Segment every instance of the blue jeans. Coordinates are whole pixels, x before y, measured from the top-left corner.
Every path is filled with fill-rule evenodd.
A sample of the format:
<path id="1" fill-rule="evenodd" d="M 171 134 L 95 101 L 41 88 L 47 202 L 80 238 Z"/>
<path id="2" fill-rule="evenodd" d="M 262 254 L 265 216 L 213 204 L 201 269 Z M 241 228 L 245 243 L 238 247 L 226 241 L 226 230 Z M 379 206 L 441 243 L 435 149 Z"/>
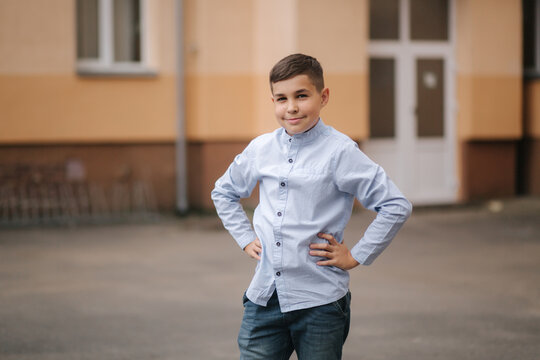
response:
<path id="1" fill-rule="evenodd" d="M 266 307 L 261 306 L 251 303 L 244 294 L 244 315 L 238 338 L 238 342 L 242 360 L 284 360 L 289 359 L 295 349 L 299 360 L 337 360 L 342 358 L 342 348 L 348 334 L 350 323 L 350 292 L 339 300 L 326 305 L 283 313 L 280 310 L 277 294 L 275 291 Z"/>

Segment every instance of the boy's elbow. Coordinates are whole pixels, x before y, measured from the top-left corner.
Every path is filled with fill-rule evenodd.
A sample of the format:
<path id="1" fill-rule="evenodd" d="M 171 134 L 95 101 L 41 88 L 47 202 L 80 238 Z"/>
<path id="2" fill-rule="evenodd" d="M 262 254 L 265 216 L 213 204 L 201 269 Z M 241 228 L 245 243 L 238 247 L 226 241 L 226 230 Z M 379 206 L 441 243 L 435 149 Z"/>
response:
<path id="1" fill-rule="evenodd" d="M 404 199 L 404 204 L 402 205 L 404 209 L 404 213 L 403 215 L 405 220 L 409 218 L 411 216 L 413 208 L 413 206 L 411 202 L 405 198 Z"/>
<path id="2" fill-rule="evenodd" d="M 219 197 L 219 192 L 217 186 L 211 191 L 210 195 L 212 200 L 215 201 L 216 198 Z"/>
<path id="3" fill-rule="evenodd" d="M 217 204 L 224 196 L 223 191 L 221 191 L 221 190 L 217 184 L 216 185 L 212 191 L 211 190 L 210 197 L 214 204 Z"/>
<path id="4" fill-rule="evenodd" d="M 215 191 L 215 189 L 211 191 L 210 197 L 213 203 L 215 204 L 217 199 L 216 194 L 214 191 Z"/>
<path id="5" fill-rule="evenodd" d="M 212 190 L 210 195 L 211 199 L 216 207 L 223 201 L 230 203 L 231 202 L 238 202 L 240 199 L 240 197 L 234 193 L 231 192 L 220 186 L 216 183 L 216 187 Z"/>
<path id="6" fill-rule="evenodd" d="M 398 197 L 400 198 L 395 198 L 387 208 L 386 212 L 398 217 L 404 222 L 409 218 L 412 213 L 412 206 L 411 202 L 404 197 Z"/>
<path id="7" fill-rule="evenodd" d="M 211 191 L 211 192 L 210 196 L 212 201 L 216 205 L 222 200 L 227 197 L 226 196 L 217 186 Z"/>

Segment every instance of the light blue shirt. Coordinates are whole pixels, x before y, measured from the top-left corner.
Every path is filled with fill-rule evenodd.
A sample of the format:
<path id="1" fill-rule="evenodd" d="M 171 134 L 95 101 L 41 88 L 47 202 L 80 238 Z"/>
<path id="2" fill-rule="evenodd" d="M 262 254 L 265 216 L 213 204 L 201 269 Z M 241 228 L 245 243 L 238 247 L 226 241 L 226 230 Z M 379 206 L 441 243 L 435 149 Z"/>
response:
<path id="1" fill-rule="evenodd" d="M 285 312 L 328 304 L 341 298 L 348 292 L 349 276 L 347 271 L 331 266 L 319 266 L 315 262 L 328 259 L 309 255 L 311 243 L 327 242 L 316 235 L 320 232 L 332 234 L 338 242 L 342 242 L 345 228 L 350 218 L 355 196 L 364 207 L 377 212 L 377 216 L 365 231 L 364 235 L 351 250 L 352 255 L 360 264 L 369 265 L 389 244 L 410 214 L 412 209 L 410 203 L 387 176 L 382 168 L 367 157 L 350 138 L 319 120 L 315 127 L 304 133 L 291 136 L 282 128 L 256 138 L 236 157 L 223 176 L 217 181 L 211 195 L 217 211 L 224 225 L 242 249 L 258 237 L 262 245 L 261 259 L 257 264 L 254 276 L 246 293 L 247 297 L 256 304 L 265 306 L 273 292 L 277 290 L 281 311 Z M 253 217 L 253 227 L 239 202 L 240 198 L 249 197 L 258 181 L 260 198 Z"/>

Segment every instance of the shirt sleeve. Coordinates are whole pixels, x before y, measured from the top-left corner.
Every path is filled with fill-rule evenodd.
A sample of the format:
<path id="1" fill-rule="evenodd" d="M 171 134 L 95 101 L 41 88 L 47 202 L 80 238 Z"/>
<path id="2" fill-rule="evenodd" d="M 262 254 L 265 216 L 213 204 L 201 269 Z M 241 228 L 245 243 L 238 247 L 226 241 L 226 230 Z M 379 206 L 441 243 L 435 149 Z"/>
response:
<path id="1" fill-rule="evenodd" d="M 335 158 L 334 180 L 339 190 L 354 195 L 366 209 L 377 212 L 376 217 L 368 227 L 360 240 L 351 250 L 352 255 L 360 264 L 367 265 L 371 264 L 390 243 L 412 212 L 412 205 L 388 177 L 382 168 L 367 157 L 358 147 L 356 143 L 351 142 L 344 145 Z"/>
<path id="2" fill-rule="evenodd" d="M 250 196 L 257 182 L 257 178 L 254 171 L 253 160 L 250 156 L 250 144 L 241 154 L 237 155 L 225 173 L 215 182 L 215 187 L 211 193 L 211 197 L 213 201 L 218 214 L 225 227 L 243 250 L 250 242 L 256 239 L 256 235 L 250 222 L 242 206 L 239 202 L 241 198 L 245 198 Z"/>

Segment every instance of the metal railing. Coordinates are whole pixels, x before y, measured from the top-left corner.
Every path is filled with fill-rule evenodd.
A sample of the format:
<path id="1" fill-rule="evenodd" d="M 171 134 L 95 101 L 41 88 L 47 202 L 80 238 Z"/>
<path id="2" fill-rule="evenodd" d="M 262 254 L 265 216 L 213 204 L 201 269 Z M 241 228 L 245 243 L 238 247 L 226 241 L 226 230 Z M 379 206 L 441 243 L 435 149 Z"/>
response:
<path id="1" fill-rule="evenodd" d="M 103 223 L 126 221 L 155 220 L 158 216 L 157 203 L 151 182 L 140 180 L 126 179 L 115 181 L 111 186 L 83 180 L 69 180 L 66 174 L 66 164 L 52 165 L 39 165 L 17 164 L 15 165 L 0 165 L 0 226 L 21 226 L 62 224 Z"/>

